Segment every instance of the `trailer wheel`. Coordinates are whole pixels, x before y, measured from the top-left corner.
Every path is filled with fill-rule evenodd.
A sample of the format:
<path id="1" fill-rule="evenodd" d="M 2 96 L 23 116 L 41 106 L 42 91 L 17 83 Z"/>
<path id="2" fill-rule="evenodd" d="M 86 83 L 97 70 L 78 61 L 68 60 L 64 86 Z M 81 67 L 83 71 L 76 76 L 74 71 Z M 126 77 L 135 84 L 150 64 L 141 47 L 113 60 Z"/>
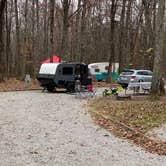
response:
<path id="1" fill-rule="evenodd" d="M 68 83 L 66 88 L 68 92 L 74 92 L 75 90 L 75 88 L 73 84 L 72 83 Z"/>
<path id="2" fill-rule="evenodd" d="M 53 92 L 55 87 L 51 86 L 48 86 L 47 89 L 48 92 Z"/>

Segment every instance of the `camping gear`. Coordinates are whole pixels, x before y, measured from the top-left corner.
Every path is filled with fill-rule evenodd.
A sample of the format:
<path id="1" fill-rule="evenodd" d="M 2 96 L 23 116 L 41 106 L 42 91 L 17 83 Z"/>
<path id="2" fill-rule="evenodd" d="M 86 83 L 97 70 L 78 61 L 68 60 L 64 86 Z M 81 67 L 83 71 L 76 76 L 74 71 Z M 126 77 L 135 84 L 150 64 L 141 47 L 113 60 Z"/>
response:
<path id="1" fill-rule="evenodd" d="M 118 92 L 122 92 L 124 89 L 120 86 L 118 87 L 114 87 L 109 89 L 105 89 L 103 92 L 103 96 L 117 95 L 118 95 Z"/>
<path id="2" fill-rule="evenodd" d="M 52 57 L 52 62 L 55 63 L 60 63 L 62 61 L 58 56 L 54 54 Z M 50 58 L 47 58 L 47 59 L 41 62 L 40 63 L 40 64 L 49 63 L 50 63 Z"/>
<path id="3" fill-rule="evenodd" d="M 103 92 L 103 96 L 109 96 L 113 94 L 111 89 L 105 89 Z"/>
<path id="4" fill-rule="evenodd" d="M 92 83 L 91 78 L 91 76 L 89 76 L 88 67 L 86 64 L 82 63 L 46 63 L 42 64 L 38 75 L 37 78 L 40 83 L 41 86 L 45 88 L 49 91 L 51 92 L 54 91 L 55 87 L 60 88 L 64 88 L 68 90 L 69 91 L 75 91 L 75 84 L 77 80 L 79 80 L 81 85 L 86 87 Z"/>
<path id="5" fill-rule="evenodd" d="M 31 79 L 29 74 L 26 74 L 25 79 L 25 86 L 26 88 L 30 88 L 30 83 Z"/>

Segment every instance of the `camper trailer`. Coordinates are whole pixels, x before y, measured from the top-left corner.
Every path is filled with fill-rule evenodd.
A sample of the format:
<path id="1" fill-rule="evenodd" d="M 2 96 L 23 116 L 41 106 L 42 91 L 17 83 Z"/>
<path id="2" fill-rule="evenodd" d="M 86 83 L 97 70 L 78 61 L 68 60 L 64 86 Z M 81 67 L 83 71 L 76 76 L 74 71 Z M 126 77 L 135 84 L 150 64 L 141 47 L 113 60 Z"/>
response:
<path id="1" fill-rule="evenodd" d="M 94 76 L 95 80 L 100 81 L 106 80 L 107 76 L 108 76 L 109 62 L 102 62 L 98 63 L 93 63 L 88 65 L 88 67 L 92 75 Z M 113 75 L 114 79 L 115 82 L 118 78 L 118 73 L 119 63 L 112 63 L 111 71 Z"/>
<path id="2" fill-rule="evenodd" d="M 44 63 L 46 64 L 42 64 L 38 75 L 37 78 L 40 83 L 41 86 L 45 88 L 49 91 L 51 92 L 54 91 L 55 87 L 68 89 L 66 90 L 70 91 L 74 91 L 76 78 L 77 79 L 79 79 L 81 84 L 82 85 L 86 86 L 91 83 L 88 70 L 88 65 L 87 65 L 83 63 Z"/>

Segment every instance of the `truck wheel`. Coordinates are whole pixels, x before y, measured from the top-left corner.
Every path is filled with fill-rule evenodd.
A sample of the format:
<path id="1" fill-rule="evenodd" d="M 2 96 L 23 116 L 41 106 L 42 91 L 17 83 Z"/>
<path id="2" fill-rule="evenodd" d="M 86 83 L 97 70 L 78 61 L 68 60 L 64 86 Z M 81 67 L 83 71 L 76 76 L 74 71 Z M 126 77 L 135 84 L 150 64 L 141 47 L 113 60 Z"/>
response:
<path id="1" fill-rule="evenodd" d="M 48 92 L 53 92 L 55 87 L 51 86 L 48 86 L 47 89 Z"/>

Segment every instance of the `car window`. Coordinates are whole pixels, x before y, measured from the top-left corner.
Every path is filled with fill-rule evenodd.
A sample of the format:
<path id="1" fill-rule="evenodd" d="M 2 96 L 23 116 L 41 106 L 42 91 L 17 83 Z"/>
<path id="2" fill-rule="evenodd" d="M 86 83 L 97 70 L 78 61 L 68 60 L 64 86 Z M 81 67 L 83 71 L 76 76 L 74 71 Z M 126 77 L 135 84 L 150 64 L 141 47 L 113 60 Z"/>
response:
<path id="1" fill-rule="evenodd" d="M 143 73 L 144 72 L 141 71 L 137 72 L 137 75 L 143 75 Z"/>
<path id="2" fill-rule="evenodd" d="M 137 75 L 148 75 L 148 72 L 146 71 L 139 71 L 138 70 Z"/>
<path id="3" fill-rule="evenodd" d="M 153 73 L 150 71 L 139 71 L 138 70 L 137 75 L 143 75 L 152 76 Z"/>
<path id="4" fill-rule="evenodd" d="M 134 71 L 129 70 L 125 70 L 124 72 L 123 70 L 121 74 L 124 75 L 130 75 L 134 74 Z"/>

